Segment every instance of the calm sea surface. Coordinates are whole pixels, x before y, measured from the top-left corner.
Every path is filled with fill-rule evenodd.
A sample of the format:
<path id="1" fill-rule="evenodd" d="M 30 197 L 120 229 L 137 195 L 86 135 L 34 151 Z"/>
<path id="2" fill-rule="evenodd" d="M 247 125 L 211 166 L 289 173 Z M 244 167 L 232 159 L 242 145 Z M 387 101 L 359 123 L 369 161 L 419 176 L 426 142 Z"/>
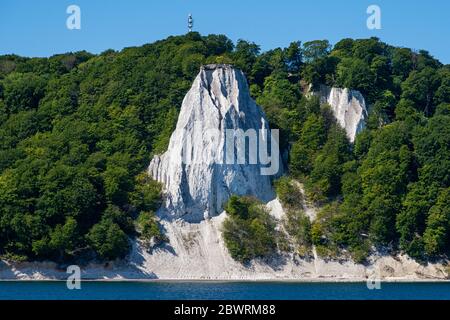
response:
<path id="1" fill-rule="evenodd" d="M 186 300 L 208 299 L 225 300 L 267 300 L 282 300 L 286 299 L 300 300 L 319 299 L 323 300 L 362 299 L 381 299 L 385 300 L 394 299 L 431 299 L 450 300 L 450 283 L 381 283 L 381 290 L 368 290 L 366 283 L 293 283 L 271 282 L 94 282 L 81 282 L 81 290 L 68 290 L 65 282 L 34 282 L 30 281 L 18 282 L 0 281 L 0 300 L 11 299 L 17 300 L 30 299 L 62 299 L 69 300 L 73 299 L 92 300 Z"/>

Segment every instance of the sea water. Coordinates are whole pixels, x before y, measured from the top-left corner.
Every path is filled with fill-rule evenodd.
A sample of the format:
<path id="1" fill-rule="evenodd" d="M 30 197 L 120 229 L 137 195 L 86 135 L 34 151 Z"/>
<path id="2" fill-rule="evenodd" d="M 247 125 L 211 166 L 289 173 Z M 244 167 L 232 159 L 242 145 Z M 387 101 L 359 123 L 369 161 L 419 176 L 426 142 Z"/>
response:
<path id="1" fill-rule="evenodd" d="M 384 282 L 375 287 L 369 286 L 365 282 L 351 283 L 337 282 L 331 283 L 309 282 L 209 282 L 184 282 L 174 281 L 170 282 L 96 281 L 82 281 L 80 290 L 69 290 L 65 281 L 0 281 L 0 300 L 60 300 L 167 300 L 295 300 L 390 300 L 427 299 L 450 300 L 450 282 L 444 282 Z"/>

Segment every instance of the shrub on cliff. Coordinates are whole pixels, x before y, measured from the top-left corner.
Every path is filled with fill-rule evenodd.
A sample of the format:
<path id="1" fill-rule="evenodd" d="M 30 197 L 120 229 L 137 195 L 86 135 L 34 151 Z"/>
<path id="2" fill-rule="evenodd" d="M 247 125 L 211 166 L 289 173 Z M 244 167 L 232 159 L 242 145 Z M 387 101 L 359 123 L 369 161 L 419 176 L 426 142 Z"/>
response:
<path id="1" fill-rule="evenodd" d="M 265 209 L 262 203 L 253 198 L 232 196 L 225 207 L 229 215 L 224 222 L 222 228 L 224 240 L 227 247 L 232 258 L 240 262 L 245 263 L 255 258 L 262 258 L 267 257 L 274 253 L 277 247 L 277 233 L 275 229 L 275 223 L 273 219 Z"/>

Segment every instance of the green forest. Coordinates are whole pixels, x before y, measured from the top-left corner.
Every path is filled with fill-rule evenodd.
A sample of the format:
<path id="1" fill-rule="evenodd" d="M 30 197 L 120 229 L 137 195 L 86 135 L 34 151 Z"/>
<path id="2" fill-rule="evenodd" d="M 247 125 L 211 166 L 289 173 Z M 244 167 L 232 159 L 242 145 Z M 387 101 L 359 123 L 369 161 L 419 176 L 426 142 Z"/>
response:
<path id="1" fill-rule="evenodd" d="M 284 205 L 290 207 L 285 227 L 305 251 L 314 243 L 324 255 L 332 256 L 345 248 L 356 262 L 363 262 L 374 248 L 387 248 L 393 252 L 402 251 L 420 261 L 444 257 L 450 249 L 450 66 L 442 64 L 427 52 L 391 46 L 376 39 L 344 39 L 332 46 L 328 41 L 292 42 L 288 47 L 262 52 L 257 43 L 241 40 L 234 43 L 224 35 L 202 35 L 192 32 L 184 36 L 175 36 L 143 46 L 126 48 L 120 51 L 109 50 L 97 55 L 82 51 L 43 58 L 27 58 L 14 55 L 0 55 L 0 256 L 11 261 L 48 260 L 63 262 L 77 260 L 111 260 L 125 257 L 130 249 L 129 237 L 164 240 L 154 213 L 161 204 L 161 186 L 144 173 L 153 155 L 166 150 L 183 98 L 203 63 L 231 63 L 244 72 L 249 82 L 251 95 L 264 110 L 273 128 L 281 129 L 281 147 L 289 153 L 288 176 L 275 185 Z M 252 199 L 233 197 L 227 205 L 231 218 L 224 233 L 230 252 L 235 259 L 243 261 L 268 254 L 278 245 L 273 223 Z M 322 84 L 359 90 L 371 107 L 366 129 L 358 135 L 354 144 L 350 144 L 343 129 L 337 125 L 328 106 L 320 104 L 316 98 L 305 98 L 305 90 L 310 84 L 315 88 Z M 304 183 L 308 198 L 322 208 L 317 220 L 309 224 L 295 202 L 293 180 Z M 254 239 L 235 237 L 243 227 Z"/>

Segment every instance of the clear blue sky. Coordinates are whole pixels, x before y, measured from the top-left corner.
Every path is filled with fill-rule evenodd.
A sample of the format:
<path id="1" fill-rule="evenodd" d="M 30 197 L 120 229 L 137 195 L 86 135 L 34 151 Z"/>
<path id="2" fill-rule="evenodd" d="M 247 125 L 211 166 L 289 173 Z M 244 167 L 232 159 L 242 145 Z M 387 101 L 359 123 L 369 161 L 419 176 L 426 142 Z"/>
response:
<path id="1" fill-rule="evenodd" d="M 220 1 L 190 0 L 67 0 L 0 0 L 0 54 L 13 53 L 26 56 L 48 56 L 58 53 L 82 50 L 98 53 L 110 48 L 118 50 L 128 46 L 137 46 L 174 35 L 187 33 L 187 13 L 193 13 L 195 21 L 194 30 L 203 34 L 218 33 L 225 34 L 234 41 L 240 38 L 256 42 L 265 50 L 277 47 L 284 47 L 294 40 L 306 41 L 317 39 L 328 39 L 332 44 L 345 37 L 360 38 L 376 36 L 389 44 L 427 50 L 444 63 L 450 63 L 450 1 L 446 0 L 338 0 L 278 0 L 274 1 L 260 0 L 224 0 Z M 372 4 L 380 5 L 382 16 L 382 30 L 369 30 L 366 26 L 366 8 Z M 67 30 L 66 25 L 66 7 L 71 4 L 77 4 L 81 9 L 81 30 Z"/>

